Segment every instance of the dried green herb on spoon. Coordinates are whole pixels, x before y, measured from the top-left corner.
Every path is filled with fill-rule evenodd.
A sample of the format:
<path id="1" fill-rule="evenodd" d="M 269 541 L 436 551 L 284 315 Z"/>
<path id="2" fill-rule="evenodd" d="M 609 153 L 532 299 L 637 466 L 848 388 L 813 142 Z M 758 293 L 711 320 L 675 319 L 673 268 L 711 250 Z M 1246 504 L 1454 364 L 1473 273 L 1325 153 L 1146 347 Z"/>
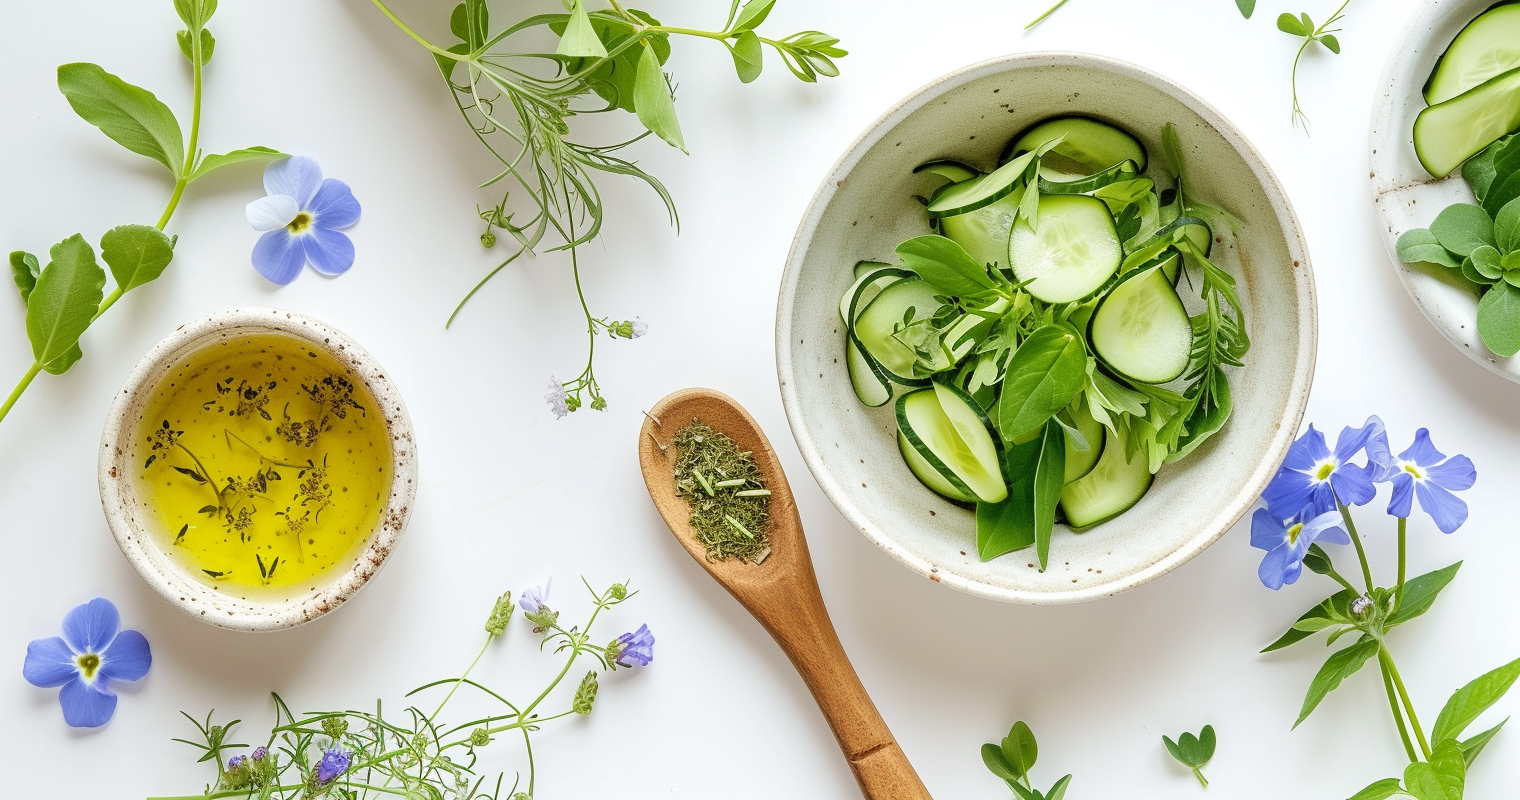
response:
<path id="1" fill-rule="evenodd" d="M 735 558 L 755 564 L 762 563 L 771 551 L 767 531 L 770 494 L 751 452 L 740 450 L 730 437 L 693 418 L 692 422 L 678 431 L 673 442 L 680 454 L 673 470 L 678 494 L 688 498 L 691 508 L 690 523 L 707 549 L 707 559 L 715 561 Z"/>

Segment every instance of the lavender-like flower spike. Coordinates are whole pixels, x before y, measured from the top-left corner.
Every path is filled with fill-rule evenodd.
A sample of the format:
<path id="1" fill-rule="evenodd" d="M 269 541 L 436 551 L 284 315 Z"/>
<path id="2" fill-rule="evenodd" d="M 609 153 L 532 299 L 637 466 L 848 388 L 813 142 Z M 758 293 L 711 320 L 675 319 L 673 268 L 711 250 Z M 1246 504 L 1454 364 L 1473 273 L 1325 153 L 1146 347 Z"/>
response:
<path id="1" fill-rule="evenodd" d="M 325 785 L 329 784 L 349 768 L 351 761 L 350 753 L 335 748 L 324 751 L 321 759 L 318 763 L 316 771 L 316 781 L 318 785 Z"/>
<path id="2" fill-rule="evenodd" d="M 652 660 L 652 650 L 655 640 L 646 623 L 641 625 L 637 631 L 620 635 L 607 647 L 607 656 L 609 661 L 618 666 L 629 668 L 635 666 L 648 666 Z"/>

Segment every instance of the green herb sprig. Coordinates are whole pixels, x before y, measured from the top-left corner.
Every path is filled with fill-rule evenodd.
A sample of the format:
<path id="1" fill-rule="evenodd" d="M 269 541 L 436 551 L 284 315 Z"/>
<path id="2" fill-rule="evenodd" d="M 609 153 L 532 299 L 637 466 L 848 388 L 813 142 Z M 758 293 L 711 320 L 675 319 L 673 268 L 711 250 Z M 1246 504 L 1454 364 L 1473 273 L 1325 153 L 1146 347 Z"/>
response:
<path id="1" fill-rule="evenodd" d="M 989 743 L 982 745 L 981 752 L 983 762 L 992 773 L 1003 780 L 1020 800 L 1063 800 L 1073 776 L 1069 774 L 1059 779 L 1043 793 L 1035 789 L 1029 774 L 1037 759 L 1038 747 L 1034 734 L 1025 722 L 1017 721 L 1000 743 Z"/>
<path id="2" fill-rule="evenodd" d="M 1213 757 L 1217 743 L 1215 730 L 1212 725 L 1205 725 L 1199 734 L 1195 735 L 1189 732 L 1182 733 L 1175 742 L 1170 736 L 1162 736 L 1163 744 L 1172 757 L 1189 769 L 1205 789 L 1210 785 L 1201 770 Z"/>
<path id="3" fill-rule="evenodd" d="M 1055 5 L 1048 9 L 1025 26 L 1023 30 L 1029 30 L 1053 14 L 1070 0 L 1058 0 Z M 1235 0 L 1238 9 L 1245 18 L 1249 19 L 1254 12 L 1257 0 Z"/>
<path id="4" fill-rule="evenodd" d="M 1301 59 L 1310 46 L 1317 42 L 1334 54 L 1340 54 L 1341 46 L 1335 34 L 1341 32 L 1340 28 L 1333 27 L 1343 20 L 1350 0 L 1344 0 L 1335 12 L 1323 23 L 1316 26 L 1309 14 L 1304 12 L 1296 16 L 1290 13 L 1282 13 L 1277 20 L 1278 29 L 1292 36 L 1301 37 L 1302 41 L 1294 57 L 1291 70 L 1291 80 L 1293 107 L 1291 121 L 1296 125 L 1301 124 L 1307 131 L 1308 119 L 1301 107 L 1297 85 L 1297 73 Z"/>
<path id="5" fill-rule="evenodd" d="M 215 170 L 241 162 L 266 160 L 285 156 L 279 151 L 257 146 L 220 154 L 204 154 L 199 143 L 202 114 L 203 72 L 215 52 L 216 39 L 206 26 L 217 8 L 217 0 L 174 0 L 175 9 L 186 28 L 177 32 L 178 47 L 191 66 L 192 109 L 187 141 L 177 117 L 152 92 L 129 83 L 91 63 L 70 63 L 57 68 L 58 87 L 76 113 L 126 149 L 154 160 L 166 169 L 174 183 L 168 203 L 155 225 L 129 224 L 110 229 L 101 237 L 99 257 L 106 265 L 116 286 L 105 295 L 106 271 L 99 265 L 95 249 L 78 233 L 50 247 L 47 266 L 28 251 L 10 253 L 12 274 L 26 308 L 26 330 L 35 360 L 0 408 L 2 421 L 39 373 L 63 374 L 83 356 L 79 339 L 92 324 L 128 292 L 158 278 L 172 261 L 177 238 L 164 233 L 189 185 Z"/>
<path id="6" fill-rule="evenodd" d="M 724 24 L 715 31 L 667 26 L 645 12 L 608 0 L 606 9 L 590 10 L 591 0 L 563 0 L 567 13 L 534 15 L 505 26 L 493 25 L 485 0 L 467 0 L 453 8 L 449 28 L 458 41 L 445 47 L 426 39 L 401 20 L 382 0 L 371 0 L 380 11 L 413 40 L 433 54 L 460 113 L 479 142 L 501 168 L 481 186 L 506 185 L 501 202 L 479 212 L 485 226 L 481 244 L 492 248 L 500 230 L 512 238 L 515 249 L 472 288 L 449 318 L 450 326 L 465 304 L 500 271 L 526 253 L 533 253 L 555 241 L 545 252 L 570 250 L 571 271 L 588 335 L 586 366 L 554 392 L 567 413 L 588 405 L 599 411 L 607 406 L 594 372 L 597 334 L 624 339 L 632 324 L 593 315 L 580 280 L 578 248 L 599 236 L 605 213 L 598 177 L 620 174 L 646 183 L 664 203 L 672 223 L 680 227 L 674 201 L 660 181 L 621 154 L 626 147 L 652 134 L 686 153 L 687 148 L 676 111 L 674 81 L 665 71 L 673 35 L 712 40 L 729 49 L 740 82 L 751 83 L 762 73 L 765 48 L 771 48 L 794 76 L 807 83 L 839 75 L 834 60 L 846 55 L 837 38 L 814 30 L 769 39 L 758 32 L 777 0 L 732 0 Z M 588 144 L 572 137 L 571 122 L 580 115 L 620 111 L 633 113 L 645 132 L 626 140 L 602 144 Z M 550 36 L 557 42 L 550 53 L 541 43 Z"/>
<path id="7" fill-rule="evenodd" d="M 211 763 L 216 774 L 202 793 L 147 800 L 218 800 L 225 797 L 264 800 L 308 800 L 319 797 L 361 800 L 402 797 L 459 800 L 532 800 L 537 788 L 532 738 L 547 722 L 591 714 L 599 692 L 598 674 L 618 668 L 615 651 L 592 642 L 591 631 L 601 614 L 635 595 L 624 584 L 616 584 L 601 592 L 588 587 L 594 606 L 584 624 L 567 628 L 558 624 L 558 612 L 542 607 L 529 618 L 543 636 L 541 646 L 564 656 L 564 664 L 545 689 L 527 702 L 511 700 L 470 677 L 488 649 L 505 634 L 516 609 L 510 592 L 501 596 L 484 623 L 487 635 L 479 653 L 459 677 L 430 682 L 406 694 L 407 698 L 447 688 L 441 701 L 430 711 L 413 704 L 399 714 L 388 712 L 379 700 L 372 711 L 336 711 L 296 714 L 279 694 L 273 695 L 276 717 L 262 748 L 251 753 L 241 752 L 250 745 L 228 741 L 239 720 L 216 724 L 211 713 L 202 720 L 184 714 L 196 728 L 195 739 L 175 739 L 200 751 L 198 763 Z M 521 740 L 527 762 L 525 779 L 520 773 L 508 788 L 502 773 L 489 783 L 479 763 L 493 744 Z M 476 693 L 493 710 L 467 720 L 446 722 L 440 716 L 461 687 Z M 557 690 L 574 669 L 589 659 L 593 666 L 570 693 Z M 334 752 L 343 755 L 343 769 L 323 780 L 323 755 Z M 549 714 L 543 709 L 551 699 L 563 700 L 562 709 Z"/>

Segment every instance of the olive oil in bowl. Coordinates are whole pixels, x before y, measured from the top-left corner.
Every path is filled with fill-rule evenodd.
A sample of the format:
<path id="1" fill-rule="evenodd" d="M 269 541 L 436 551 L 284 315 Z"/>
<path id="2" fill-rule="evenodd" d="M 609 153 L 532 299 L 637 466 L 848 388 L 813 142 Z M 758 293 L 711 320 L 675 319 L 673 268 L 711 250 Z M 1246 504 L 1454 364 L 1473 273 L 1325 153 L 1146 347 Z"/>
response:
<path id="1" fill-rule="evenodd" d="M 218 592 L 249 600 L 274 599 L 309 592 L 352 568 L 387 507 L 393 479 L 394 454 L 385 416 L 363 380 L 323 349 L 294 336 L 261 331 L 222 338 L 181 358 L 152 387 L 136 430 L 135 492 L 151 542 L 182 570 Z"/>

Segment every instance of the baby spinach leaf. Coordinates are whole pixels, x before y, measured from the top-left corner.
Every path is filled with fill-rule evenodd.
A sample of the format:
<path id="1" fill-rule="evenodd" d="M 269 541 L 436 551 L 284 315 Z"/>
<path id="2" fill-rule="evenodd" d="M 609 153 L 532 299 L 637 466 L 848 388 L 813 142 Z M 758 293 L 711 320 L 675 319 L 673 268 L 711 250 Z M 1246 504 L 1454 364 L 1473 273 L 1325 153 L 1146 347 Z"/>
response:
<path id="1" fill-rule="evenodd" d="M 1008 735 L 1001 741 L 1001 748 L 1005 758 L 1009 764 L 1020 777 L 1026 776 L 1037 761 L 1038 747 L 1034 734 L 1028 725 L 1021 720 L 1015 723 Z"/>
<path id="2" fill-rule="evenodd" d="M 1508 254 L 1520 251 L 1520 197 L 1506 203 L 1495 216 L 1495 232 L 1496 246 L 1499 251 Z"/>
<path id="3" fill-rule="evenodd" d="M 1504 282 L 1496 284 L 1483 295 L 1478 304 L 1477 327 L 1480 337 L 1486 346 L 1497 355 L 1508 357 L 1520 352 L 1520 290 Z"/>
<path id="4" fill-rule="evenodd" d="M 192 182 L 211 172 L 234 164 L 252 161 L 261 161 L 288 157 L 284 152 L 261 146 L 254 146 L 247 148 L 235 150 L 225 154 L 214 154 L 206 156 L 195 168 L 188 180 Z"/>
<path id="5" fill-rule="evenodd" d="M 999 401 L 999 428 L 1005 439 L 1010 440 L 1039 426 L 1071 402 L 1086 383 L 1087 356 L 1081 340 L 1067 328 L 1052 324 L 1037 329 L 1014 351 L 1006 372 L 1003 392 Z"/>
<path id="6" fill-rule="evenodd" d="M 1495 156 L 1501 145 L 1502 140 L 1495 142 L 1463 164 L 1461 171 L 1464 181 L 1469 185 L 1480 204 L 1484 201 L 1488 190 L 1496 176 Z"/>
<path id="7" fill-rule="evenodd" d="M 1493 278 L 1486 276 L 1479 271 L 1475 266 L 1472 257 L 1464 258 L 1461 267 L 1461 274 L 1467 280 L 1475 284 L 1482 286 L 1491 285 L 1502 280 L 1502 278 Z"/>
<path id="8" fill-rule="evenodd" d="M 71 63 L 60 66 L 57 71 L 58 87 L 77 114 L 130 151 L 152 158 L 166 167 L 177 179 L 183 170 L 184 148 L 181 130 L 172 112 L 149 91 L 130 84 L 92 63 Z"/>
<path id="9" fill-rule="evenodd" d="M 78 233 L 50 248 L 50 263 L 41 271 L 27 304 L 26 325 L 35 361 L 50 373 L 61 374 L 79 359 L 78 340 L 93 320 L 101 300 L 106 273 L 98 266 L 93 249 Z"/>
<path id="10" fill-rule="evenodd" d="M 1460 256 L 1469 256 L 1478 248 L 1484 245 L 1491 247 L 1495 244 L 1493 219 L 1481 206 L 1465 203 L 1451 204 L 1440 212 L 1430 226 L 1430 231 L 1442 246 Z"/>
<path id="11" fill-rule="evenodd" d="M 1365 636 L 1356 643 L 1331 655 L 1312 681 L 1294 728 L 1303 722 L 1329 693 L 1340 686 L 1342 682 L 1360 669 L 1366 661 L 1378 652 L 1379 644 L 1369 637 Z"/>
<path id="12" fill-rule="evenodd" d="M 1428 762 L 1415 762 L 1406 767 L 1404 781 L 1406 790 L 1418 800 L 1462 800 L 1465 781 L 1465 763 L 1458 743 L 1453 738 L 1438 742 Z"/>
<path id="13" fill-rule="evenodd" d="M 1502 278 L 1504 270 L 1500 254 L 1494 247 L 1487 245 L 1481 245 L 1473 250 L 1469 257 L 1472 263 L 1473 270 L 1491 281 L 1497 280 Z"/>
<path id="14" fill-rule="evenodd" d="M 1495 216 L 1506 205 L 1520 196 L 1520 171 L 1512 172 L 1506 178 L 1505 173 L 1501 170 L 1496 177 L 1483 202 L 1483 207 L 1491 216 Z"/>
<path id="15" fill-rule="evenodd" d="M 1388 778 L 1376 782 L 1365 788 L 1348 800 L 1384 800 L 1397 794 L 1404 793 L 1400 780 L 1396 778 Z"/>
<path id="16" fill-rule="evenodd" d="M 1303 623 L 1313 620 L 1323 620 L 1329 622 L 1344 622 L 1348 621 L 1342 611 L 1358 594 L 1348 588 L 1333 595 L 1303 614 L 1287 632 L 1275 642 L 1260 651 L 1264 653 L 1282 649 L 1311 636 L 1314 631 L 1299 627 Z"/>
<path id="17" fill-rule="evenodd" d="M 38 261 L 34 255 L 23 251 L 15 251 L 10 254 L 10 263 L 14 279 L 24 303 L 28 302 L 30 295 L 34 289 L 41 270 Z"/>
<path id="18" fill-rule="evenodd" d="M 172 260 L 174 254 L 173 243 L 164 233 L 153 227 L 142 225 L 124 225 L 110 230 L 101 238 L 101 257 L 108 265 L 119 289 L 124 293 L 158 278 Z"/>
<path id="19" fill-rule="evenodd" d="M 907 240 L 897 247 L 896 252 L 903 267 L 915 272 L 946 295 L 964 298 L 978 298 L 989 294 L 996 288 L 985 266 L 977 263 L 958 243 L 944 236 L 926 235 Z"/>
<path id="20" fill-rule="evenodd" d="M 1396 247 L 1398 257 L 1405 263 L 1433 263 L 1453 269 L 1460 269 L 1460 264 L 1428 229 L 1418 228 L 1407 231 L 1399 237 Z"/>
<path id="21" fill-rule="evenodd" d="M 1452 695 L 1438 716 L 1432 731 L 1432 738 L 1436 740 L 1453 739 L 1461 735 L 1475 719 L 1505 695 L 1520 676 L 1520 658 L 1475 679 Z"/>
<path id="22" fill-rule="evenodd" d="M 1035 525 L 1035 480 L 1041 454 L 1042 440 L 1036 439 L 1009 448 L 1004 452 L 1005 472 L 1009 479 L 1008 498 L 998 503 L 978 503 L 976 511 L 978 555 L 983 561 L 1036 544 Z"/>
<path id="23" fill-rule="evenodd" d="M 757 35 L 747 30 L 738 35 L 730 47 L 730 51 L 734 61 L 737 74 L 742 83 L 749 83 L 757 79 L 762 72 L 763 66 L 763 53 L 761 43 Z"/>
<path id="24" fill-rule="evenodd" d="M 1422 615 L 1428 611 L 1441 591 L 1453 580 L 1463 563 L 1458 562 L 1445 568 L 1428 573 L 1409 580 L 1405 585 L 1397 609 L 1387 620 L 1386 627 L 1391 628 L 1409 621 Z"/>
<path id="25" fill-rule="evenodd" d="M 575 57 L 604 58 L 609 54 L 593 27 L 582 0 L 574 0 L 567 23 L 556 50 L 557 54 Z"/>
<path id="26" fill-rule="evenodd" d="M 1460 743 L 1466 765 L 1470 767 L 1492 739 L 1507 723 L 1508 717 L 1497 725 Z"/>
<path id="27" fill-rule="evenodd" d="M 1010 782 L 1018 780 L 1019 776 L 1015 773 L 1005 758 L 1001 749 L 996 743 L 984 743 L 981 748 L 981 754 L 984 763 L 993 774 L 1002 779 Z"/>
<path id="28" fill-rule="evenodd" d="M 1041 573 L 1048 567 L 1050 546 L 1056 510 L 1064 484 L 1066 447 L 1064 429 L 1053 416 L 1046 420 L 1044 432 L 1040 439 L 1041 450 L 1033 481 L 1033 518 L 1038 563 Z"/>
<path id="29" fill-rule="evenodd" d="M 643 125 L 671 145 L 687 153 L 677 117 L 672 96 L 662 69 L 661 61 L 654 48 L 646 42 L 635 47 L 642 50 L 639 60 L 633 88 L 633 105 L 638 118 Z"/>

